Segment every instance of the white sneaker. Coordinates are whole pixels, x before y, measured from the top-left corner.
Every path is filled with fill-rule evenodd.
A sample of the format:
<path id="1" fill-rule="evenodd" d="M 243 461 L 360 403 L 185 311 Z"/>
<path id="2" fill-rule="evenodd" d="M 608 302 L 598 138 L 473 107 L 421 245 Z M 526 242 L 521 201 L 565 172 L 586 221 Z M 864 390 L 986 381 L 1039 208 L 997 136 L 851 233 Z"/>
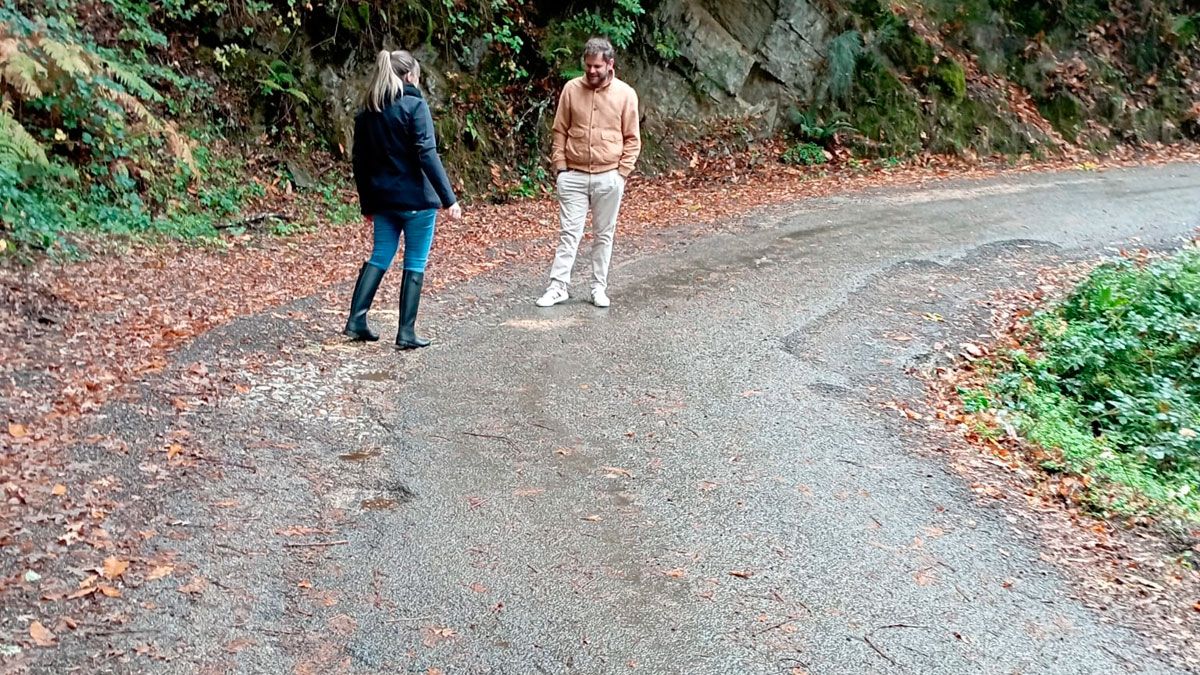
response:
<path id="1" fill-rule="evenodd" d="M 610 301 L 604 289 L 594 289 L 592 293 L 592 302 L 596 307 L 605 308 L 610 306 Z"/>
<path id="2" fill-rule="evenodd" d="M 536 300 L 535 305 L 539 307 L 549 307 L 561 303 L 569 298 L 568 291 L 559 287 L 555 286 L 546 290 L 544 294 Z"/>

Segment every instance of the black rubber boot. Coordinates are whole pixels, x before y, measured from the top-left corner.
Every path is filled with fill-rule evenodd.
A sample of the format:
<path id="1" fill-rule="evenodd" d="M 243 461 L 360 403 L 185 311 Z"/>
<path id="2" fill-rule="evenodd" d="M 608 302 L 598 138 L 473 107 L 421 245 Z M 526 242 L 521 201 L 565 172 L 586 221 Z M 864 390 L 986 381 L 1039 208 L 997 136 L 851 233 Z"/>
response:
<path id="1" fill-rule="evenodd" d="M 412 349 L 428 346 L 430 341 L 416 336 L 414 327 L 419 305 L 423 282 L 424 273 L 404 269 L 402 279 L 399 315 L 399 329 L 396 340 L 396 348 L 401 349 Z"/>
<path id="2" fill-rule="evenodd" d="M 364 263 L 361 269 L 353 292 L 350 313 L 344 332 L 346 336 L 363 341 L 378 341 L 379 335 L 370 329 L 367 323 L 367 314 L 385 272 L 386 271 L 368 263 Z"/>

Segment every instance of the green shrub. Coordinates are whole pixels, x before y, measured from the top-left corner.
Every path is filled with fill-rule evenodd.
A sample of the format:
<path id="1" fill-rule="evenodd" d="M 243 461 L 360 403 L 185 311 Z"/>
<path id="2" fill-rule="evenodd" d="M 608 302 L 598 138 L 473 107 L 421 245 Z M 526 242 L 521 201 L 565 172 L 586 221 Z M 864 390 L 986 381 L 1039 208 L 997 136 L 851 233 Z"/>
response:
<path id="1" fill-rule="evenodd" d="M 1062 450 L 1071 469 L 1108 480 L 1159 506 L 1181 506 L 1194 516 L 1200 516 L 1200 391 L 1200 251 L 1193 248 L 1146 266 L 1128 262 L 1108 264 L 1096 270 L 1060 304 L 1033 317 L 1029 353 L 1015 353 L 1008 373 L 997 380 L 994 388 L 1021 422 L 1022 431 L 1033 441 Z"/>
<path id="2" fill-rule="evenodd" d="M 825 149 L 815 143 L 807 142 L 800 142 L 795 144 L 782 154 L 781 161 L 787 164 L 808 166 L 824 164 L 828 161 Z"/>

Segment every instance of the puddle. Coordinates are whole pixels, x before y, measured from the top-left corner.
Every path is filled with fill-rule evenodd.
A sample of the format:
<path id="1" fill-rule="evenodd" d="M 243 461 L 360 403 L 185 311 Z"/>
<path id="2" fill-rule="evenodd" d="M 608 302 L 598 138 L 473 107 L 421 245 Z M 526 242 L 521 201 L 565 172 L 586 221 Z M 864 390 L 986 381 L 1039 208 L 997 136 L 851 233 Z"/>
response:
<path id="1" fill-rule="evenodd" d="M 360 379 L 375 382 L 382 382 L 394 380 L 396 379 L 395 374 L 390 371 L 378 371 L 364 374 L 360 376 Z"/>
<path id="2" fill-rule="evenodd" d="M 382 452 L 376 449 L 371 449 L 369 450 L 364 450 L 338 455 L 340 460 L 351 462 L 360 462 L 379 456 Z"/>
<path id="3" fill-rule="evenodd" d="M 390 510 L 396 508 L 400 504 L 399 500 L 387 498 L 374 498 L 361 501 L 361 507 L 365 510 Z"/>

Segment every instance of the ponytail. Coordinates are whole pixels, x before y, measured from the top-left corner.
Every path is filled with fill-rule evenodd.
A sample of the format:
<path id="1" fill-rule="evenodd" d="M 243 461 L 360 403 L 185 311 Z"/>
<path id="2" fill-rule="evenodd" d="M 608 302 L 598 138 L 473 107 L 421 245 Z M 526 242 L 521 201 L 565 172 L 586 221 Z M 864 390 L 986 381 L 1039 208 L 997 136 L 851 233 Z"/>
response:
<path id="1" fill-rule="evenodd" d="M 403 96 L 404 78 L 411 73 L 420 74 L 420 65 L 410 52 L 381 50 L 378 54 L 376 62 L 376 72 L 367 90 L 365 104 L 368 109 L 378 112 L 383 110 L 390 102 L 399 96 Z"/>

